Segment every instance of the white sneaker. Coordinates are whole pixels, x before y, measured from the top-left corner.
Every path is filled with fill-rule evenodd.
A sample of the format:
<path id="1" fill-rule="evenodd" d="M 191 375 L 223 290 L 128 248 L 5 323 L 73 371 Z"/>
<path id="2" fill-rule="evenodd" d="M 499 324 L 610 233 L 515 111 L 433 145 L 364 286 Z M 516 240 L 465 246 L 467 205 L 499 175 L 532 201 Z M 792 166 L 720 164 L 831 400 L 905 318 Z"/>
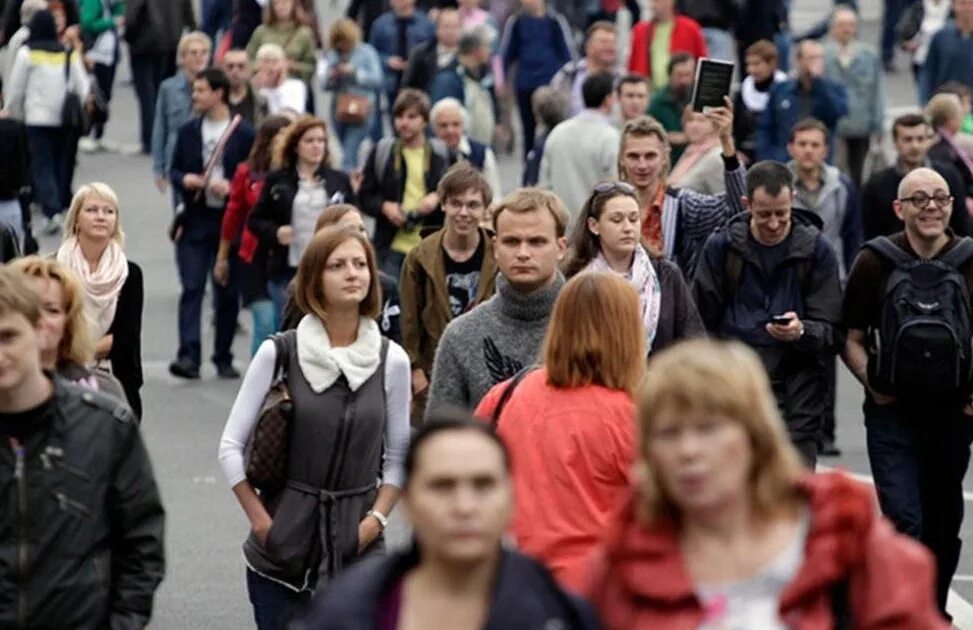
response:
<path id="1" fill-rule="evenodd" d="M 78 147 L 79 150 L 84 153 L 95 153 L 102 150 L 102 145 L 100 141 L 90 137 L 84 137 L 79 140 Z"/>
<path id="2" fill-rule="evenodd" d="M 122 148 L 120 144 L 103 138 L 100 142 L 100 146 L 103 151 L 114 153 L 120 153 Z"/>
<path id="3" fill-rule="evenodd" d="M 46 219 L 42 230 L 45 235 L 52 236 L 58 234 L 62 228 L 64 220 L 63 214 L 59 213 L 53 217 Z"/>

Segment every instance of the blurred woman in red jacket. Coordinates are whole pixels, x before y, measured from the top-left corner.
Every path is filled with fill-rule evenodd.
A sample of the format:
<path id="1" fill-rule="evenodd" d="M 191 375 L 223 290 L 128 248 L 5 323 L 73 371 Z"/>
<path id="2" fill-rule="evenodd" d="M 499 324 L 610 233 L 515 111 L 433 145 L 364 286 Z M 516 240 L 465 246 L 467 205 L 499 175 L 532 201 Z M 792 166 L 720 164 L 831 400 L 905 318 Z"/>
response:
<path id="1" fill-rule="evenodd" d="M 266 174 L 270 169 L 276 138 L 293 122 L 290 118 L 276 114 L 264 120 L 258 130 L 248 160 L 239 165 L 232 179 L 230 192 L 222 222 L 220 243 L 214 268 L 214 278 L 224 286 L 228 282 L 231 266 L 237 266 L 241 275 L 241 292 L 244 305 L 250 310 L 253 322 L 251 355 L 255 354 L 264 339 L 280 329 L 281 322 L 277 321 L 276 312 L 270 299 L 267 287 L 267 265 L 259 260 L 258 240 L 245 224 L 261 193 Z M 238 262 L 230 257 L 235 249 L 238 253 Z M 259 261 L 254 264 L 255 255 Z"/>
<path id="2" fill-rule="evenodd" d="M 637 491 L 594 558 L 586 591 L 608 629 L 712 630 L 730 628 L 813 630 L 834 628 L 935 630 L 949 628 L 935 606 L 932 557 L 923 547 L 899 534 L 877 513 L 872 491 L 840 473 L 819 474 L 803 473 L 797 454 L 788 441 L 766 375 L 756 354 L 741 343 L 694 340 L 664 352 L 652 359 L 639 404 L 639 463 L 636 470 Z"/>
<path id="3" fill-rule="evenodd" d="M 553 309 L 542 353 L 544 366 L 525 375 L 518 385 L 517 377 L 494 387 L 483 399 L 475 412 L 483 418 L 497 418 L 496 430 L 511 450 L 517 510 L 512 530 L 519 549 L 543 562 L 564 587 L 576 589 L 582 585 L 587 558 L 628 494 L 631 467 L 634 460 L 635 429 L 633 393 L 645 373 L 645 337 L 638 295 L 622 276 L 608 273 L 581 273 L 570 280 L 561 291 Z"/>

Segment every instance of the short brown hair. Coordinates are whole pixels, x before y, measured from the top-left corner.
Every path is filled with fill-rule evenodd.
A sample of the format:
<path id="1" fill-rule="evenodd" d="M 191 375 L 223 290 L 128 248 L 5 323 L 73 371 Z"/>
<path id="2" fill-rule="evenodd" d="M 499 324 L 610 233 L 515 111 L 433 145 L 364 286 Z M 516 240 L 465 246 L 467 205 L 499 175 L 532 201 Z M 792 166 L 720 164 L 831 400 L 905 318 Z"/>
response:
<path id="1" fill-rule="evenodd" d="M 492 204 L 492 189 L 481 173 L 467 162 L 459 162 L 451 167 L 440 180 L 437 191 L 440 203 L 445 203 L 448 198 L 463 194 L 472 189 L 481 196 L 485 208 Z"/>
<path id="2" fill-rule="evenodd" d="M 663 485 L 657 463 L 650 454 L 657 421 L 665 413 L 688 419 L 697 415 L 722 416 L 743 427 L 751 447 L 753 469 L 748 479 L 751 504 L 758 515 L 766 517 L 797 507 L 799 499 L 796 487 L 802 468 L 796 451 L 789 441 L 764 366 L 753 350 L 740 342 L 697 339 L 680 343 L 652 358 L 638 401 L 639 455 L 641 474 L 642 515 L 649 521 L 664 516 L 679 519 L 679 510 Z"/>
<path id="3" fill-rule="evenodd" d="M 610 21 L 604 20 L 598 20 L 591 24 L 585 31 L 584 40 L 586 44 L 594 34 L 601 31 L 608 32 L 614 35 L 617 35 L 616 25 Z"/>
<path id="4" fill-rule="evenodd" d="M 758 57 L 768 64 L 777 64 L 779 57 L 779 52 L 775 44 L 768 40 L 762 39 L 752 44 L 746 49 L 744 57 L 754 56 Z"/>
<path id="5" fill-rule="evenodd" d="M 17 259 L 11 262 L 12 268 L 22 273 L 25 278 L 35 278 L 56 282 L 60 285 L 64 302 L 65 323 L 63 335 L 57 351 L 57 365 L 68 363 L 87 365 L 94 356 L 94 344 L 91 338 L 90 326 L 84 312 L 85 293 L 80 281 L 71 269 L 51 258 L 43 258 L 35 255 Z"/>
<path id="6" fill-rule="evenodd" d="M 792 128 L 789 138 L 790 143 L 794 142 L 798 133 L 809 131 L 820 131 L 823 135 L 825 146 L 830 142 L 830 136 L 828 128 L 818 119 L 810 117 L 799 120 Z"/>
<path id="7" fill-rule="evenodd" d="M 570 279 L 560 292 L 553 308 L 543 347 L 544 364 L 548 381 L 553 387 L 574 388 L 590 385 L 597 385 L 634 394 L 644 377 L 646 362 L 645 335 L 639 298 L 634 288 L 622 277 L 613 273 L 597 273 L 585 272 Z"/>
<path id="8" fill-rule="evenodd" d="M 0 268 L 0 315 L 17 314 L 23 315 L 33 326 L 37 325 L 41 317 L 40 302 L 37 296 L 27 284 L 23 273 L 8 264 Z"/>
<path id="9" fill-rule="evenodd" d="M 892 124 L 892 136 L 893 140 L 897 139 L 899 128 L 913 128 L 921 126 L 930 126 L 929 122 L 922 114 L 913 112 L 901 115 L 894 120 Z"/>
<path id="10" fill-rule="evenodd" d="M 356 22 L 346 17 L 342 17 L 334 21 L 331 26 L 328 33 L 328 44 L 331 49 L 339 50 L 343 52 L 353 50 L 361 41 L 362 37 L 362 33 L 360 28 Z"/>
<path id="11" fill-rule="evenodd" d="M 282 140 L 275 146 L 274 167 L 284 169 L 291 169 L 296 167 L 297 161 L 297 147 L 302 137 L 311 129 L 320 128 L 325 132 L 325 153 L 321 165 L 327 165 L 329 160 L 328 147 L 327 141 L 329 130 L 326 122 L 322 119 L 310 116 L 302 116 L 290 125 L 285 132 Z"/>
<path id="12" fill-rule="evenodd" d="M 327 227 L 335 225 L 340 222 L 342 218 L 352 212 L 361 213 L 357 207 L 351 204 L 342 203 L 326 207 L 321 213 L 315 223 L 314 232 L 316 233 Z"/>
<path id="13" fill-rule="evenodd" d="M 629 138 L 639 138 L 656 136 L 661 143 L 665 152 L 671 152 L 671 147 L 666 130 L 655 118 L 646 115 L 637 117 L 626 122 L 621 131 L 618 155 L 618 171 L 621 179 L 626 179 L 623 163 L 623 158 Z M 668 162 L 665 171 L 667 172 L 669 167 Z"/>
<path id="14" fill-rule="evenodd" d="M 515 214 L 522 214 L 547 210 L 554 219 L 556 227 L 556 236 L 560 238 L 564 237 L 569 219 L 569 215 L 561 199 L 555 194 L 547 190 L 531 187 L 517 190 L 503 198 L 496 206 L 493 212 L 492 223 L 494 233 L 499 236 L 498 221 L 501 212 L 508 211 Z"/>
<path id="15" fill-rule="evenodd" d="M 397 117 L 409 110 L 414 109 L 427 123 L 429 120 L 429 116 L 431 105 L 428 96 L 424 93 L 418 90 L 411 88 L 405 88 L 400 91 L 394 102 L 392 110 L 393 118 Z"/>
<path id="16" fill-rule="evenodd" d="M 379 277 L 374 249 L 366 237 L 356 229 L 330 226 L 316 233 L 311 239 L 300 261 L 295 279 L 294 299 L 301 312 L 314 315 L 323 321 L 327 320 L 327 302 L 321 279 L 328 260 L 336 249 L 348 240 L 356 240 L 361 244 L 365 252 L 370 276 L 368 291 L 359 308 L 360 315 L 373 320 L 380 312 L 382 301 Z"/>

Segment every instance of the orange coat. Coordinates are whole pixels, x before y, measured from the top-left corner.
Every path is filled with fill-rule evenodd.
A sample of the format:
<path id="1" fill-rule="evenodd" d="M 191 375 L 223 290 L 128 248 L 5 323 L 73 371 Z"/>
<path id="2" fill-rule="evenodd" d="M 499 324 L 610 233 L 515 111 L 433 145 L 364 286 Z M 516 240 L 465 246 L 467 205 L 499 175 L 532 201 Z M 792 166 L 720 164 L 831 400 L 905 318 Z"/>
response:
<path id="1" fill-rule="evenodd" d="M 556 389 L 547 383 L 545 370 L 539 369 L 525 376 L 504 408 L 498 427 L 498 433 L 510 450 L 515 488 L 516 510 L 512 531 L 519 549 L 544 563 L 564 587 L 576 590 L 582 586 L 589 556 L 622 506 L 629 493 L 631 468 L 634 458 L 635 428 L 635 407 L 628 393 L 599 386 L 589 386 L 572 389 Z M 489 418 L 508 382 L 493 387 L 476 409 L 477 416 Z"/>
<path id="2" fill-rule="evenodd" d="M 808 496 L 811 518 L 803 563 L 797 575 L 781 595 L 780 609 L 784 623 L 795 630 L 831 630 L 833 622 L 831 596 L 835 584 L 848 578 L 848 603 L 856 630 L 947 630 L 949 626 L 939 613 L 934 600 L 934 566 L 927 549 L 893 530 L 888 521 L 878 515 L 871 490 L 839 473 L 808 475 L 800 484 Z M 704 613 L 682 560 L 677 531 L 671 521 L 663 521 L 647 529 L 634 518 L 633 500 L 603 547 L 595 553 L 588 582 L 583 592 L 595 605 L 607 630 L 634 630 L 662 628 L 669 630 L 696 630 L 701 625 Z"/>

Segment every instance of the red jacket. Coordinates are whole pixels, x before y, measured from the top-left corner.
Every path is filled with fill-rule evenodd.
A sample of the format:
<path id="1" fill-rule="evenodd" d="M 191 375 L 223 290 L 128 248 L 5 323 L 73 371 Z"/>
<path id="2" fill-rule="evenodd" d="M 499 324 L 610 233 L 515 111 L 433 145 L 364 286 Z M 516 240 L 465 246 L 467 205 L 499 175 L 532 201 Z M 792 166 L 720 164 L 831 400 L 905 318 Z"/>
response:
<path id="1" fill-rule="evenodd" d="M 260 195 L 263 185 L 263 178 L 252 178 L 248 162 L 242 162 L 238 166 L 231 182 L 231 187 L 221 226 L 221 239 L 234 242 L 240 237 L 239 258 L 248 263 L 252 262 L 259 241 L 246 225 L 248 218 Z"/>
<path id="2" fill-rule="evenodd" d="M 548 384 L 546 370 L 540 369 L 526 375 L 504 408 L 497 431 L 510 450 L 516 499 L 516 511 L 512 531 L 519 549 L 544 563 L 563 586 L 577 591 L 583 584 L 588 558 L 629 495 L 631 467 L 634 459 L 635 413 L 634 403 L 626 392 L 593 385 L 572 389 L 558 389 Z M 508 381 L 494 387 L 481 401 L 475 413 L 482 417 L 490 417 Z"/>
<path id="3" fill-rule="evenodd" d="M 694 19 L 681 15 L 677 15 L 672 30 L 670 41 L 670 53 L 686 52 L 691 54 L 698 59 L 707 56 L 707 46 L 700 26 Z M 652 20 L 640 22 L 633 27 L 629 61 L 628 66 L 629 71 L 651 78 L 650 50 L 655 28 L 655 24 Z"/>
<path id="4" fill-rule="evenodd" d="M 831 630 L 833 622 L 831 596 L 834 585 L 847 577 L 849 607 L 856 630 L 947 630 L 949 626 L 939 613 L 934 600 L 934 569 L 931 555 L 917 543 L 895 532 L 889 523 L 877 514 L 871 490 L 839 473 L 808 475 L 800 484 L 807 493 L 811 517 L 803 564 L 797 575 L 781 595 L 780 610 L 785 623 L 794 630 Z M 632 501 L 618 525 L 595 555 L 585 593 L 596 606 L 607 630 L 634 630 L 664 628 L 668 630 L 697 630 L 703 621 L 703 611 L 681 557 L 677 531 L 671 521 L 662 521 L 648 529 L 636 520 Z"/>

